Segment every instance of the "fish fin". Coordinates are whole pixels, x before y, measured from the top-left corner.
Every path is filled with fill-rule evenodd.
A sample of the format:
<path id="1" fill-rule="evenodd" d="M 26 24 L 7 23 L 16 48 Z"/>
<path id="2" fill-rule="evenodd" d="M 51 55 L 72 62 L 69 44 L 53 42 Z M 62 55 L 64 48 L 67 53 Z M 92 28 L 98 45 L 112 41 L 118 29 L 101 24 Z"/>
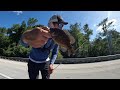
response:
<path id="1" fill-rule="evenodd" d="M 74 56 L 75 54 L 75 50 L 73 48 L 70 50 L 68 50 L 68 56 L 72 56 L 70 55 Z"/>
<path id="2" fill-rule="evenodd" d="M 63 47 L 60 46 L 60 50 L 63 52 L 66 52 L 67 50 L 67 48 Z"/>
<path id="3" fill-rule="evenodd" d="M 70 58 L 71 53 L 69 49 L 68 51 L 68 55 Z"/>

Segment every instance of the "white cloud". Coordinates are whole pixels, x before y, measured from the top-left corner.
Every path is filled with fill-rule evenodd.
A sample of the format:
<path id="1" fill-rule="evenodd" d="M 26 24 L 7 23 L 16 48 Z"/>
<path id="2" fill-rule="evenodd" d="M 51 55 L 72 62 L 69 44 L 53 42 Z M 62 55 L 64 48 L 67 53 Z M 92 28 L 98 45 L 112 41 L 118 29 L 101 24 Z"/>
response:
<path id="1" fill-rule="evenodd" d="M 108 24 L 109 23 L 113 21 L 112 25 L 115 25 L 115 29 L 117 26 L 116 27 L 117 23 L 117 20 L 116 19 L 112 19 L 106 22 L 107 26 Z M 99 26 L 96 31 L 101 32 L 103 32 L 102 27 L 103 26 Z"/>
<path id="2" fill-rule="evenodd" d="M 24 12 L 20 11 L 11 11 L 17 14 L 18 15 L 22 14 Z"/>
<path id="3" fill-rule="evenodd" d="M 103 32 L 102 27 L 103 26 L 99 26 L 96 31 L 101 32 Z"/>
<path id="4" fill-rule="evenodd" d="M 112 19 L 110 20 L 106 23 L 108 26 L 108 23 L 113 22 L 112 25 L 116 25 L 117 20 L 116 19 Z"/>

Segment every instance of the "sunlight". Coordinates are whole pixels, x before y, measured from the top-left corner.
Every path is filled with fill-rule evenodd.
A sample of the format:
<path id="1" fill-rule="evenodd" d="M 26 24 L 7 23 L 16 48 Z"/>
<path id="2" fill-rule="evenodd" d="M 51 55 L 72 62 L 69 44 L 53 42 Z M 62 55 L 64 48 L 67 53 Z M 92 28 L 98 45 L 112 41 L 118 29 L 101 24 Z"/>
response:
<path id="1" fill-rule="evenodd" d="M 108 11 L 107 13 L 108 15 L 108 19 L 109 19 L 112 13 L 112 11 Z"/>

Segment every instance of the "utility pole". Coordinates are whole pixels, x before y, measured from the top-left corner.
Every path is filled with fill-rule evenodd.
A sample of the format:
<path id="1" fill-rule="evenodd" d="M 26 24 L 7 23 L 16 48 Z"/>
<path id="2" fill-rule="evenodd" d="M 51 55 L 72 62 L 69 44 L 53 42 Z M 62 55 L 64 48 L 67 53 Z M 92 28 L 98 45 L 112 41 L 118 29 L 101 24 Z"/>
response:
<path id="1" fill-rule="evenodd" d="M 106 23 L 108 20 L 108 18 L 105 19 L 100 23 L 97 25 L 100 26 L 102 25 L 102 29 L 104 32 L 104 36 L 105 34 L 108 44 L 108 49 L 110 56 L 113 52 L 112 47 L 112 35 L 111 30 L 108 29 L 113 22 L 113 21 L 109 23 L 108 22 L 108 26 Z"/>
<path id="2" fill-rule="evenodd" d="M 112 38 L 111 31 L 107 31 L 107 36 L 108 44 L 109 54 L 111 55 L 113 53 L 112 46 Z"/>

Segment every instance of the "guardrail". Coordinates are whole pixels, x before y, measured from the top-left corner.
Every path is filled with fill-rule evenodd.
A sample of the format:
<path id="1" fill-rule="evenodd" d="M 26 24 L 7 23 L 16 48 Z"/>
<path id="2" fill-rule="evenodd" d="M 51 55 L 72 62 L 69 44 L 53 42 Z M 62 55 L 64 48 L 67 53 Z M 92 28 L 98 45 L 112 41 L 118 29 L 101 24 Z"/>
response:
<path id="1" fill-rule="evenodd" d="M 24 62 L 28 62 L 28 58 L 15 57 L 12 57 L 0 56 L 0 58 L 4 59 L 8 59 L 11 60 Z"/>
<path id="2" fill-rule="evenodd" d="M 60 64 L 58 63 L 67 64 L 72 64 L 85 63 L 89 63 L 98 62 L 111 60 L 120 59 L 120 54 L 117 54 L 115 55 L 101 56 L 96 57 L 92 57 L 80 58 L 69 58 L 57 59 L 55 62 L 55 64 Z M 28 58 L 14 57 L 10 57 L 0 56 L 0 58 L 7 59 L 11 60 L 24 62 L 28 62 L 29 59 Z"/>

